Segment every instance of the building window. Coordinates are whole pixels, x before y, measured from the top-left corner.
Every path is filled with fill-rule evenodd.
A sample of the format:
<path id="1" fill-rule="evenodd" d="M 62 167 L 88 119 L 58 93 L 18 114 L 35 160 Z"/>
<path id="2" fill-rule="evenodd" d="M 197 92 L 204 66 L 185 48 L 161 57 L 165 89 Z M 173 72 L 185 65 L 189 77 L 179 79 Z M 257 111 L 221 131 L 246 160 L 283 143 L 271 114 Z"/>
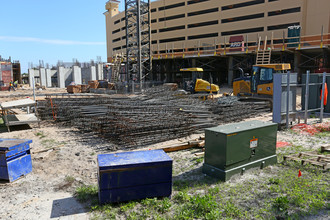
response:
<path id="1" fill-rule="evenodd" d="M 264 17 L 264 13 L 259 13 L 257 14 L 249 15 L 237 17 L 230 18 L 226 19 L 222 19 L 221 22 L 223 23 L 227 23 L 240 21 L 254 19 L 258 18 L 262 18 Z"/>
<path id="2" fill-rule="evenodd" d="M 188 40 L 200 39 L 204 38 L 217 37 L 218 37 L 218 33 L 211 33 L 207 34 L 203 34 L 199 35 L 188 36 Z"/>
<path id="3" fill-rule="evenodd" d="M 157 30 L 151 30 L 151 32 L 152 34 L 157 33 Z"/>
<path id="4" fill-rule="evenodd" d="M 119 47 L 113 48 L 113 51 L 120 50 L 121 50 L 121 49 L 120 45 Z"/>
<path id="5" fill-rule="evenodd" d="M 279 10 L 268 12 L 268 16 L 274 16 L 278 15 L 287 14 L 299 12 L 301 11 L 301 8 L 299 7 L 295 7 L 297 8 L 293 8 L 287 9 Z"/>
<path id="6" fill-rule="evenodd" d="M 174 4 L 161 7 L 158 8 L 159 11 L 170 9 L 178 7 L 185 6 L 185 2 L 181 2 L 181 3 Z"/>
<path id="7" fill-rule="evenodd" d="M 159 43 L 176 42 L 174 41 L 184 41 L 185 39 L 185 37 L 176 37 L 178 38 L 173 38 L 163 39 L 159 40 Z"/>
<path id="8" fill-rule="evenodd" d="M 247 33 L 260 32 L 264 31 L 264 27 L 259 27 L 255 28 L 243 29 L 231 31 L 221 32 L 221 35 L 224 36 L 232 35 L 243 34 Z"/>
<path id="9" fill-rule="evenodd" d="M 285 29 L 289 27 L 290 26 L 296 26 L 301 24 L 298 22 L 294 23 L 282 24 L 277 25 L 269 26 L 267 28 L 268 31 L 281 29 Z"/>
<path id="10" fill-rule="evenodd" d="M 241 3 L 234 4 L 225 6 L 222 7 L 223 12 L 225 10 L 228 10 L 238 8 L 245 7 L 258 4 L 261 4 L 265 2 L 265 0 L 252 0 L 254 1 L 249 1 Z"/>
<path id="11" fill-rule="evenodd" d="M 121 40 L 120 36 L 119 38 L 117 38 L 111 41 L 114 43 Z"/>
<path id="12" fill-rule="evenodd" d="M 126 27 L 122 27 L 121 29 L 122 31 L 126 29 Z"/>
<path id="13" fill-rule="evenodd" d="M 160 34 L 162 32 L 164 32 L 173 31 L 185 29 L 185 25 L 180 25 L 182 26 L 176 26 L 168 28 L 159 29 Z"/>
<path id="14" fill-rule="evenodd" d="M 189 28 L 193 28 L 205 26 L 214 25 L 219 23 L 218 20 L 214 20 L 212 21 L 204 22 L 192 24 L 188 24 L 187 28 L 188 27 Z"/>
<path id="15" fill-rule="evenodd" d="M 156 10 L 158 9 L 155 8 L 151 9 L 151 13 L 158 11 Z"/>
<path id="16" fill-rule="evenodd" d="M 205 14 L 216 12 L 220 11 L 219 10 L 219 8 L 213 8 L 211 9 L 203 10 L 194 12 L 188 13 L 188 16 L 193 16 Z"/>
<path id="17" fill-rule="evenodd" d="M 208 1 L 210 0 L 191 0 L 186 3 L 189 5 L 199 3 Z"/>
<path id="18" fill-rule="evenodd" d="M 180 15 L 176 15 L 167 17 L 159 18 L 159 22 L 171 20 L 177 19 L 185 17 L 185 14 L 178 14 Z"/>
<path id="19" fill-rule="evenodd" d="M 272 2 L 277 1 L 279 0 L 268 0 L 268 2 Z"/>
<path id="20" fill-rule="evenodd" d="M 154 40 L 150 43 L 154 44 L 157 44 L 157 40 Z"/>
<path id="21" fill-rule="evenodd" d="M 120 29 L 117 29 L 113 31 L 112 30 L 112 34 L 114 34 L 120 32 Z"/>
<path id="22" fill-rule="evenodd" d="M 152 18 L 151 23 L 156 23 L 157 21 L 157 19 L 153 19 Z"/>
<path id="23" fill-rule="evenodd" d="M 114 20 L 114 24 L 116 24 L 120 23 L 120 19 L 119 19 L 115 21 Z"/>
<path id="24" fill-rule="evenodd" d="M 121 21 L 124 21 L 125 19 L 125 17 L 121 18 Z"/>

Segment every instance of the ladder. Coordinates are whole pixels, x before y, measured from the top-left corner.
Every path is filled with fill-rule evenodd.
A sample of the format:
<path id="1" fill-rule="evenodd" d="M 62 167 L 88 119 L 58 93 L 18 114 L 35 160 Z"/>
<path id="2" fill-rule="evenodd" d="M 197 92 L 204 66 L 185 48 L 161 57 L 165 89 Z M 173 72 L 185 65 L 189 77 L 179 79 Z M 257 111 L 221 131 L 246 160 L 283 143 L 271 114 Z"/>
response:
<path id="1" fill-rule="evenodd" d="M 122 55 L 120 54 L 116 54 L 114 57 L 113 61 L 111 77 L 110 81 L 111 83 L 115 83 L 119 81 L 120 71 L 120 69 L 122 61 Z"/>
<path id="2" fill-rule="evenodd" d="M 264 43 L 264 47 L 263 50 L 260 50 L 261 37 L 259 37 L 258 48 L 257 50 L 256 65 L 261 64 L 270 64 L 271 58 L 271 47 L 268 51 L 267 46 L 267 37 L 266 35 Z"/>

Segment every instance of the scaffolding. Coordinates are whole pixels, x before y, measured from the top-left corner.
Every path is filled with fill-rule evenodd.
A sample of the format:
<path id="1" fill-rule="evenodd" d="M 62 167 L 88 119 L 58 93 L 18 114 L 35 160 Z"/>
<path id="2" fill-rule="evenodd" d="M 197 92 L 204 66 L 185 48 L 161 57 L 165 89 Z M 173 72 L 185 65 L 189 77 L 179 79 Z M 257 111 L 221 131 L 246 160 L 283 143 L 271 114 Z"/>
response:
<path id="1" fill-rule="evenodd" d="M 150 13 L 150 0 L 125 0 L 125 9 L 126 31 L 126 59 L 127 81 L 131 80 L 135 81 L 139 81 L 142 89 L 143 83 L 149 75 L 151 71 L 151 44 Z"/>

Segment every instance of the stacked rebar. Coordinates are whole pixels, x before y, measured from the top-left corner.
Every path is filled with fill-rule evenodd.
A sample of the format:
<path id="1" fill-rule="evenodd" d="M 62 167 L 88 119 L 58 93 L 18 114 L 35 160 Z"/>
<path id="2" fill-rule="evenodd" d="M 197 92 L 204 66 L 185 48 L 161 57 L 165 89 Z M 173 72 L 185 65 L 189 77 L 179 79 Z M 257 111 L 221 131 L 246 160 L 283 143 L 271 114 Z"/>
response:
<path id="1" fill-rule="evenodd" d="M 204 128 L 211 127 L 225 123 L 237 121 L 250 117 L 264 111 L 268 110 L 268 106 L 262 103 L 257 104 L 242 103 L 237 100 L 230 99 L 223 99 L 219 102 L 211 101 L 202 101 L 194 96 L 178 91 L 171 91 L 167 88 L 162 86 L 149 89 L 142 95 L 133 98 L 108 96 L 64 97 L 49 97 L 44 101 L 38 102 L 38 110 L 40 117 L 44 120 L 50 119 L 67 126 L 72 126 L 77 128 L 83 132 L 91 132 L 109 140 L 115 144 L 127 147 L 133 147 L 151 144 L 187 136 L 194 133 L 203 131 Z"/>

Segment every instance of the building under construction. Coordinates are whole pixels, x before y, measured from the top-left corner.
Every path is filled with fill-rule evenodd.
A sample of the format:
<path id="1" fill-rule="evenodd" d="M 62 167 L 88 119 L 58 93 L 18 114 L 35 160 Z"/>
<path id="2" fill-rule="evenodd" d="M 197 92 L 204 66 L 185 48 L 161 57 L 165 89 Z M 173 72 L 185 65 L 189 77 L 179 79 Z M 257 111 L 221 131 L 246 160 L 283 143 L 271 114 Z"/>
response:
<path id="1" fill-rule="evenodd" d="M 105 4 L 106 11 L 107 49 L 107 59 L 109 63 L 118 63 L 134 60 L 134 52 L 131 56 L 127 45 L 135 45 L 131 41 L 134 36 L 141 35 L 135 39 L 142 42 L 142 46 L 149 45 L 150 57 L 140 55 L 141 60 L 149 58 L 152 62 L 152 71 L 145 78 L 150 80 L 182 83 L 186 77 L 179 69 L 186 67 L 202 67 L 204 71 L 203 78 L 212 78 L 215 84 L 231 84 L 237 73 L 238 68 L 242 68 L 247 73 L 256 62 L 258 52 L 269 51 L 270 58 L 265 62 L 277 63 L 282 62 L 291 64 L 292 70 L 301 74 L 307 70 L 314 72 L 329 71 L 330 17 L 330 1 L 326 0 L 313 1 L 309 0 L 252 0 L 248 1 L 238 0 L 219 1 L 215 0 L 160 0 L 152 2 L 148 1 L 125 1 L 126 5 L 126 12 L 119 12 L 119 1 L 111 0 Z M 127 2 L 134 2 L 136 6 L 135 15 L 140 15 L 138 20 L 146 19 L 149 27 L 145 27 L 137 34 L 129 28 L 140 26 L 133 22 L 134 12 L 134 7 Z M 130 67 L 120 69 L 121 75 L 126 75 Z M 150 34 L 150 39 L 144 38 L 147 42 L 143 42 L 143 36 Z M 141 17 L 146 13 L 151 16 Z M 141 13 L 137 13 L 137 9 L 141 9 Z M 123 58 L 118 60 L 118 55 Z"/>

